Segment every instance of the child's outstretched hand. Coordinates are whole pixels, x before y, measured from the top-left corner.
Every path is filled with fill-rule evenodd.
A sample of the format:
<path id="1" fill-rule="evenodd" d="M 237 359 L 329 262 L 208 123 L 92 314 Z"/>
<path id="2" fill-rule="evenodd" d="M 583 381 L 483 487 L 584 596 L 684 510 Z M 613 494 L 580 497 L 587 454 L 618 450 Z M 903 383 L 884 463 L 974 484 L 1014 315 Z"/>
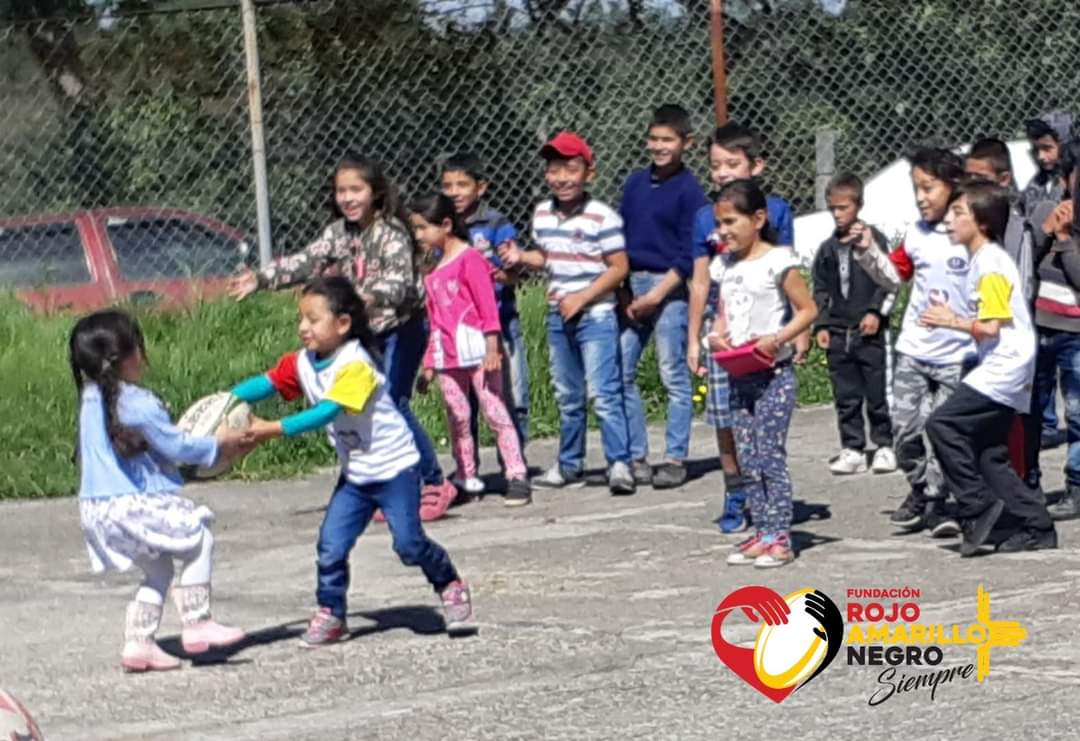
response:
<path id="1" fill-rule="evenodd" d="M 434 379 L 435 373 L 434 369 L 425 368 L 421 372 L 417 379 L 415 386 L 416 390 L 419 394 L 427 394 L 431 384 Z"/>
<path id="2" fill-rule="evenodd" d="M 251 425 L 248 430 L 254 438 L 257 444 L 280 436 L 284 433 L 280 422 L 273 422 L 253 416 L 251 419 Z"/>
<path id="3" fill-rule="evenodd" d="M 238 301 L 242 300 L 256 291 L 258 287 L 257 277 L 254 271 L 250 270 L 245 271 L 229 279 L 227 286 L 227 290 L 229 295 Z"/>
<path id="4" fill-rule="evenodd" d="M 955 328 L 957 317 L 953 310 L 946 305 L 942 304 L 933 304 L 920 316 L 919 321 L 923 326 L 932 327 Z"/>
<path id="5" fill-rule="evenodd" d="M 227 430 L 220 430 L 215 436 L 218 442 L 219 458 L 237 459 L 244 456 L 253 450 L 259 442 L 249 428 L 243 431 Z"/>
<path id="6" fill-rule="evenodd" d="M 483 361 L 483 367 L 486 372 L 490 372 L 499 371 L 501 368 L 501 361 L 502 357 L 500 349 L 488 349 L 485 354 Z"/>

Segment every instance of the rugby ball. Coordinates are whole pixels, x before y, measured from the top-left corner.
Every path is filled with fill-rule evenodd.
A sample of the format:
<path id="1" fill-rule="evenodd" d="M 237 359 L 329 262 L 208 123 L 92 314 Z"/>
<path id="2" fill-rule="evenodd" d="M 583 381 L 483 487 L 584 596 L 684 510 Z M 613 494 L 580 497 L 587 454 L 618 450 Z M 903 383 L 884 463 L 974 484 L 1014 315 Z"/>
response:
<path id="1" fill-rule="evenodd" d="M 784 689 L 798 685 L 810 677 L 825 658 L 828 643 L 814 633 L 814 629 L 822 630 L 820 623 L 806 612 L 806 596 L 813 589 L 803 589 L 784 596 L 789 608 L 788 622 L 775 625 L 762 624 L 754 646 L 754 669 L 762 683 L 773 689 Z"/>
<path id="2" fill-rule="evenodd" d="M 43 737 L 36 723 L 23 705 L 6 691 L 0 689 L 0 741 L 43 741 Z"/>
<path id="3" fill-rule="evenodd" d="M 251 407 L 228 392 L 220 392 L 199 399 L 184 412 L 177 424 L 180 429 L 193 436 L 202 437 L 213 436 L 223 430 L 243 431 L 251 426 Z M 228 471 L 235 462 L 235 458 L 219 457 L 218 461 L 208 467 L 196 467 L 193 471 L 194 478 L 203 479 L 214 478 Z"/>

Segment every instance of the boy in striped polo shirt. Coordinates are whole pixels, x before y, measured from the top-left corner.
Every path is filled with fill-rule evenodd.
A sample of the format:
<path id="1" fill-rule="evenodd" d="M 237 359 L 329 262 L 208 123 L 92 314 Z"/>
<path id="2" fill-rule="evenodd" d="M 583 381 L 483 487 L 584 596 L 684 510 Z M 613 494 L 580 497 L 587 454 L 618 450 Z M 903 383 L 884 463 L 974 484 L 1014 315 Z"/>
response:
<path id="1" fill-rule="evenodd" d="M 608 484 L 613 495 L 634 494 L 635 486 L 631 471 L 614 292 L 629 272 L 620 217 L 611 207 L 590 197 L 585 188 L 595 175 L 593 154 L 587 142 L 575 133 L 561 132 L 542 148 L 541 155 L 545 161 L 545 179 L 554 197 L 536 206 L 532 226 L 532 238 L 538 249 L 525 252 L 511 242 L 501 246 L 499 254 L 507 268 L 522 265 L 546 272 L 549 279 L 547 321 L 552 375 L 560 412 L 560 449 L 557 463 L 532 483 L 543 488 L 583 487 L 587 402 L 591 398 L 601 425 L 601 437 L 608 468 Z"/>

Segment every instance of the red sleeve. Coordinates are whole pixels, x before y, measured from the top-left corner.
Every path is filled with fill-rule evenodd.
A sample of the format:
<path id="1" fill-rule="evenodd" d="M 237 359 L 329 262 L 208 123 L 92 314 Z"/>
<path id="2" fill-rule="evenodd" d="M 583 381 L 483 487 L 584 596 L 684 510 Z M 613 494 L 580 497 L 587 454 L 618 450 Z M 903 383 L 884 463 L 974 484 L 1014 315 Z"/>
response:
<path id="1" fill-rule="evenodd" d="M 302 395 L 302 391 L 299 379 L 297 366 L 298 352 L 291 352 L 282 356 L 276 366 L 267 372 L 267 376 L 280 396 L 287 401 L 295 400 Z"/>
<path id="2" fill-rule="evenodd" d="M 889 258 L 895 267 L 900 278 L 904 281 L 910 281 L 914 273 L 914 266 L 902 243 L 889 254 Z"/>

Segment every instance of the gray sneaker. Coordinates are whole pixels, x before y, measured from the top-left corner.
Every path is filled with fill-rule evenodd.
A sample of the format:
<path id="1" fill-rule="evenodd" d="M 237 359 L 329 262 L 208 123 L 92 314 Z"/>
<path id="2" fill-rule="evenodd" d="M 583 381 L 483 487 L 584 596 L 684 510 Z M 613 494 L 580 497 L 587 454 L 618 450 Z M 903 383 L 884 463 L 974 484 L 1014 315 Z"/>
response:
<path id="1" fill-rule="evenodd" d="M 1071 519 L 1080 515 L 1080 488 L 1070 484 L 1059 502 L 1048 506 L 1047 510 L 1053 520 L 1058 520 Z"/>
<path id="2" fill-rule="evenodd" d="M 337 642 L 343 640 L 347 634 L 347 628 L 346 621 L 335 616 L 331 613 L 330 608 L 321 607 L 313 615 L 305 632 L 300 638 L 300 646 L 306 648 L 312 648 Z"/>
<path id="3" fill-rule="evenodd" d="M 628 464 L 620 461 L 611 464 L 608 474 L 608 483 L 610 491 L 614 495 L 627 495 L 634 494 L 636 490 L 633 474 Z"/>
<path id="4" fill-rule="evenodd" d="M 668 489 L 680 487 L 686 482 L 688 474 L 685 464 L 672 462 L 667 462 L 657 467 L 653 480 L 653 485 L 655 489 Z"/>
<path id="5" fill-rule="evenodd" d="M 645 459 L 632 461 L 631 466 L 633 480 L 637 486 L 650 486 L 653 482 L 653 469 Z"/>
<path id="6" fill-rule="evenodd" d="M 532 486 L 537 488 L 548 489 L 577 488 L 585 486 L 586 481 L 582 472 L 579 472 L 571 474 L 565 471 L 557 464 L 543 474 L 532 479 Z"/>

